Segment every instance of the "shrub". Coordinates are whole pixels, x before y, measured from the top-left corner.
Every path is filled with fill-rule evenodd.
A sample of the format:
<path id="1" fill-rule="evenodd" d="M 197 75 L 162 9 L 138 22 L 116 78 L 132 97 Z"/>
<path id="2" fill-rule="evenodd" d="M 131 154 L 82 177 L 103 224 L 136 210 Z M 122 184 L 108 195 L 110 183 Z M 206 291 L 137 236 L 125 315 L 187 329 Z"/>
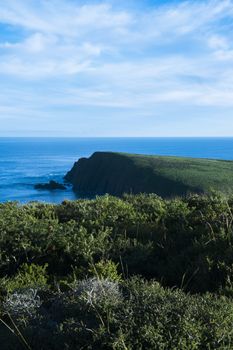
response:
<path id="1" fill-rule="evenodd" d="M 40 297 L 39 297 L 37 289 L 28 288 L 26 289 L 20 289 L 8 295 L 5 300 L 3 304 L 3 310 L 7 313 L 11 314 L 12 316 L 21 317 L 27 315 L 31 316 L 35 313 L 36 309 L 40 307 L 41 303 Z"/>
<path id="2" fill-rule="evenodd" d="M 3 279 L 2 281 L 5 288 L 8 292 L 12 292 L 12 291 L 24 288 L 39 288 L 44 287 L 47 285 L 48 277 L 46 269 L 47 271 L 48 263 L 43 266 L 36 265 L 34 264 L 29 264 L 31 265 L 24 263 L 20 268 L 15 276 L 7 279 Z"/>
<path id="3" fill-rule="evenodd" d="M 78 282 L 76 286 L 73 290 L 75 294 L 76 295 L 81 296 L 86 302 L 88 304 L 92 305 L 104 300 L 109 299 L 112 301 L 115 301 L 122 297 L 121 296 L 121 295 L 118 284 L 115 282 L 110 281 L 106 279 L 92 278 L 93 279 L 88 279 Z"/>
<path id="4" fill-rule="evenodd" d="M 99 197 L 92 200 L 82 200 L 55 205 L 31 204 L 22 207 L 16 203 L 0 204 L 0 312 L 5 322 L 6 312 L 14 316 L 14 321 L 34 350 L 52 349 L 181 349 L 233 349 L 232 323 L 233 307 L 232 297 L 233 247 L 233 200 L 214 193 L 210 195 L 192 195 L 186 198 L 179 198 L 164 200 L 154 195 L 126 195 L 121 199 L 110 196 Z M 1 322 L 0 329 L 1 350 L 22 349 L 21 343 L 13 336 Z"/>
<path id="5" fill-rule="evenodd" d="M 121 275 L 120 274 L 119 275 L 117 269 L 118 271 L 119 264 L 117 264 L 110 260 L 100 260 L 98 263 L 90 265 L 89 272 L 93 275 L 102 280 L 103 279 L 107 279 L 114 282 L 120 282 L 122 279 Z"/>

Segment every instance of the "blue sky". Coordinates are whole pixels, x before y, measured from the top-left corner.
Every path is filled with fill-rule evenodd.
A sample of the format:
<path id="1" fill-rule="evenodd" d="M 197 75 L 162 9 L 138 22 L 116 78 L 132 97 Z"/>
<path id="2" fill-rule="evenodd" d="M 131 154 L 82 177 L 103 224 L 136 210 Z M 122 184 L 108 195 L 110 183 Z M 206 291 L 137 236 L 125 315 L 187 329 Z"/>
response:
<path id="1" fill-rule="evenodd" d="M 233 136 L 233 0 L 185 1 L 119 0 L 105 1 L 55 0 L 8 0 L 1 3 L 0 16 L 0 136 Z"/>

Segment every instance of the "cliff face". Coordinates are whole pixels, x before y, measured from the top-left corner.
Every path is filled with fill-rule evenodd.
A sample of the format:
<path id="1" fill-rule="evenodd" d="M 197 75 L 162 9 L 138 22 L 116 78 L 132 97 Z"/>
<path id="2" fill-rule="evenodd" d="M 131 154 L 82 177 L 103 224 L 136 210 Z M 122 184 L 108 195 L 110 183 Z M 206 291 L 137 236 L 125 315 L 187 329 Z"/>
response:
<path id="1" fill-rule="evenodd" d="M 151 163 L 150 161 L 152 157 L 148 157 L 107 152 L 96 152 L 89 158 L 81 158 L 65 176 L 65 180 L 73 184 L 73 188 L 77 193 L 89 195 L 103 194 L 107 193 L 120 196 L 124 193 L 155 193 L 161 196 L 167 197 L 179 195 L 184 195 L 190 192 L 201 192 L 199 188 L 186 185 L 177 179 L 175 180 L 160 174 Z"/>
<path id="2" fill-rule="evenodd" d="M 233 161 L 226 161 L 203 159 L 172 157 L 150 156 L 120 153 L 102 152 L 96 152 L 89 158 L 83 158 L 76 162 L 71 170 L 65 175 L 65 180 L 73 184 L 74 191 L 83 195 L 110 194 L 120 196 L 124 193 L 155 193 L 163 197 L 183 196 L 189 193 L 204 193 L 214 189 L 228 194 L 233 192 Z"/>

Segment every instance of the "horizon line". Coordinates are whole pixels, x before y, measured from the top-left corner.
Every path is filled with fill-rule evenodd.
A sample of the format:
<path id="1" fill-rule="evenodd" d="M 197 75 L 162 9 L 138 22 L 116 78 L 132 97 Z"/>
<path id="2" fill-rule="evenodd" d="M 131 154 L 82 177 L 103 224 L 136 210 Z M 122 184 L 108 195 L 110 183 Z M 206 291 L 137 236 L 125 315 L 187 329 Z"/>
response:
<path id="1" fill-rule="evenodd" d="M 24 139 L 28 138 L 32 139 L 43 139 L 47 138 L 52 139 L 60 138 L 67 139 L 114 139 L 129 139 L 129 138 L 133 139 L 137 138 L 138 139 L 153 139 L 158 138 L 156 139 L 167 138 L 186 138 L 184 139 L 191 138 L 233 138 L 233 134 L 232 136 L 214 136 L 216 135 L 210 136 L 198 136 L 194 135 L 196 136 L 0 136 L 0 139 Z"/>

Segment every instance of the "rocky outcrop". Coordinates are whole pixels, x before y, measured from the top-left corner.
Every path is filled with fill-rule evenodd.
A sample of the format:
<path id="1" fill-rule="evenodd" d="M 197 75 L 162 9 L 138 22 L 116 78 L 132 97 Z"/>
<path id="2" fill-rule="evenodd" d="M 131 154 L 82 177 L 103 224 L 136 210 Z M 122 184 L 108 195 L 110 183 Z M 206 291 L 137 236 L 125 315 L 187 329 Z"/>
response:
<path id="1" fill-rule="evenodd" d="M 66 186 L 55 181 L 52 180 L 48 183 L 40 183 L 35 185 L 34 188 L 38 190 L 51 190 L 49 191 L 56 190 L 65 190 L 66 188 Z"/>
<path id="2" fill-rule="evenodd" d="M 75 192 L 79 194 L 90 195 L 104 194 L 106 193 L 119 196 L 125 193 L 155 193 L 164 197 L 168 197 L 178 195 L 183 195 L 191 191 L 200 192 L 198 188 L 193 189 L 191 186 L 188 186 L 177 180 L 170 179 L 160 174 L 155 168 L 154 164 L 151 163 L 151 157 L 107 152 L 96 152 L 89 158 L 82 158 L 76 162 L 71 170 L 65 175 L 65 180 L 71 183 Z"/>
<path id="3" fill-rule="evenodd" d="M 228 194 L 232 193 L 233 189 L 233 161 L 214 160 L 163 156 L 151 156 L 121 153 L 107 152 L 96 152 L 89 158 L 81 158 L 66 175 L 65 180 L 71 183 L 75 192 L 82 195 L 110 194 L 120 196 L 125 193 L 155 193 L 162 197 L 169 197 L 184 196 L 190 193 L 207 193 L 214 190 Z"/>

